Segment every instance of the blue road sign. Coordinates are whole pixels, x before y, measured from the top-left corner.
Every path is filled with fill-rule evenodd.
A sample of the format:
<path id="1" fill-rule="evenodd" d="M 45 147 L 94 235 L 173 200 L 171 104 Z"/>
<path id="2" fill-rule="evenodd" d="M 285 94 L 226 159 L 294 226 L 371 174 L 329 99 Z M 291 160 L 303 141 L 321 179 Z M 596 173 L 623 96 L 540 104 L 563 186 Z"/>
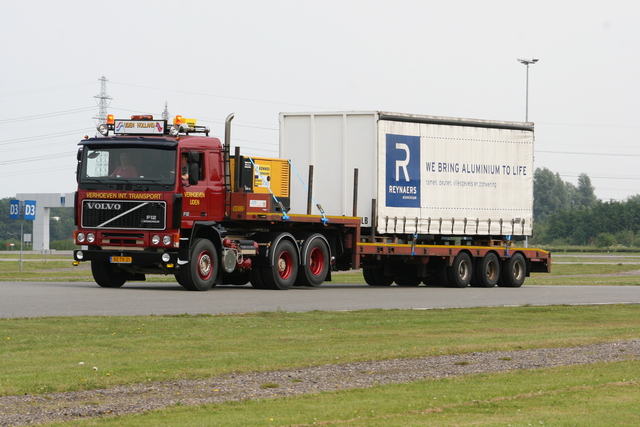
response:
<path id="1" fill-rule="evenodd" d="M 12 219 L 20 219 L 20 201 L 18 200 L 10 200 L 10 214 L 9 218 Z"/>
<path id="2" fill-rule="evenodd" d="M 24 219 L 29 220 L 35 220 L 36 214 L 36 201 L 32 200 L 25 200 L 25 202 Z"/>

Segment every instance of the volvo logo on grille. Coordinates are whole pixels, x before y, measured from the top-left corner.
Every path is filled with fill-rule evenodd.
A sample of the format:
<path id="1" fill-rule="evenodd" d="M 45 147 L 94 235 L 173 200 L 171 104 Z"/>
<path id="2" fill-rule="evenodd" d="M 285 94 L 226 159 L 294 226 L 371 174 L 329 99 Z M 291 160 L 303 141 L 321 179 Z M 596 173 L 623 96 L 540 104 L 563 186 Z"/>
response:
<path id="1" fill-rule="evenodd" d="M 122 206 L 118 203 L 104 203 L 86 202 L 86 206 L 88 209 L 105 210 L 121 210 Z"/>

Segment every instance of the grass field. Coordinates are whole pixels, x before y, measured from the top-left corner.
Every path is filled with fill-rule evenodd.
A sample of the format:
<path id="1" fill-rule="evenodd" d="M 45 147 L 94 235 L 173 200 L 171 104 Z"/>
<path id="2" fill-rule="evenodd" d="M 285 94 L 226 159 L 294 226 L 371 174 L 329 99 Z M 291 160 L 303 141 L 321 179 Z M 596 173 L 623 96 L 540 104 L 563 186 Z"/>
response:
<path id="1" fill-rule="evenodd" d="M 637 404 L 640 398 L 640 390 L 637 373 L 640 363 L 630 362 L 515 372 L 486 375 L 475 375 L 398 385 L 377 386 L 373 388 L 296 397 L 190 407 L 178 405 L 166 410 L 149 412 L 145 414 L 77 421 L 72 424 L 79 426 L 248 426 L 294 426 L 298 427 L 327 426 L 389 426 L 567 426 L 634 426 L 640 424 L 640 409 Z"/>
<path id="2" fill-rule="evenodd" d="M 0 395 L 10 395 L 102 388 L 122 384 L 193 378 L 206 378 L 238 372 L 290 369 L 345 362 L 547 347 L 570 346 L 640 337 L 640 306 L 632 305 L 484 308 L 419 311 L 404 310 L 343 312 L 273 313 L 215 316 L 169 316 L 0 319 Z M 324 425 L 448 425 L 454 418 L 457 425 L 503 425 L 535 420 L 554 425 L 579 425 L 591 419 L 586 425 L 606 425 L 614 408 L 618 417 L 637 416 L 639 360 L 625 362 L 497 374 L 486 374 L 292 398 L 183 408 L 179 406 L 153 413 L 125 418 L 84 421 L 82 425 L 106 424 L 131 425 L 313 425 L 314 417 Z"/>

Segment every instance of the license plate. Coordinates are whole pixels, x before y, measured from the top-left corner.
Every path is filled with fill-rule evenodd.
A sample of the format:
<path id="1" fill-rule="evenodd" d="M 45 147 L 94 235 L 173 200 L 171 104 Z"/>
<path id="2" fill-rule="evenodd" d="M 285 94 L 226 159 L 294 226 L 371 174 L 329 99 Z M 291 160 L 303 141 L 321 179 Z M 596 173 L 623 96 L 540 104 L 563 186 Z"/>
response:
<path id="1" fill-rule="evenodd" d="M 132 263 L 132 257 L 116 256 L 112 256 L 111 259 L 111 263 Z"/>

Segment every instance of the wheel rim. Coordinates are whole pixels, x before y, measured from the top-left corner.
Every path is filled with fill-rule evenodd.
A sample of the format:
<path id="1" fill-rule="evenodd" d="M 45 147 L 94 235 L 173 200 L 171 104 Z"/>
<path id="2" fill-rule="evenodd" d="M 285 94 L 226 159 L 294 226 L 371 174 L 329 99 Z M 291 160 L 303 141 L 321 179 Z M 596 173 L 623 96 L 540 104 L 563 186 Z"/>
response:
<path id="1" fill-rule="evenodd" d="M 518 281 L 521 280 L 524 274 L 524 268 L 523 263 L 519 262 L 515 262 L 513 266 L 513 276 L 514 280 Z"/>
<path id="2" fill-rule="evenodd" d="M 198 261 L 198 275 L 202 280 L 206 280 L 210 278 L 212 273 L 212 260 L 210 252 L 204 252 L 200 254 Z"/>
<path id="3" fill-rule="evenodd" d="M 486 277 L 489 282 L 496 280 L 498 273 L 499 269 L 498 267 L 498 263 L 492 260 L 488 262 L 486 270 Z"/>
<path id="4" fill-rule="evenodd" d="M 320 275 L 324 269 L 325 263 L 325 259 L 321 249 L 319 248 L 313 248 L 310 254 L 309 265 L 309 269 L 311 273 L 315 276 Z"/>
<path id="5" fill-rule="evenodd" d="M 292 257 L 290 253 L 285 251 L 281 253 L 278 259 L 277 265 L 280 278 L 285 280 L 289 278 L 291 275 L 293 267 L 292 262 Z"/>
<path id="6" fill-rule="evenodd" d="M 469 279 L 470 274 L 470 266 L 466 261 L 462 261 L 459 265 L 458 272 L 459 277 L 461 281 L 465 281 Z"/>

